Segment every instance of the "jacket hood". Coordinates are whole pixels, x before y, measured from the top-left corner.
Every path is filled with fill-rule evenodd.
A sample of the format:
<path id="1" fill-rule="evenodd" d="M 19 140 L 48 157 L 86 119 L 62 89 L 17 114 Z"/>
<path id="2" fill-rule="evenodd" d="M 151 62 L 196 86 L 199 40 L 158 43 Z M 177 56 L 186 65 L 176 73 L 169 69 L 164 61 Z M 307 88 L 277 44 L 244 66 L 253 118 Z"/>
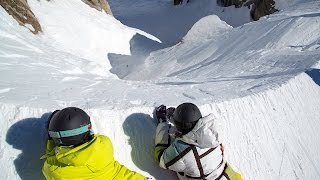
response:
<path id="1" fill-rule="evenodd" d="M 218 133 L 216 129 L 217 124 L 214 122 L 214 118 L 213 114 L 210 114 L 200 119 L 192 130 L 180 138 L 183 141 L 189 144 L 192 144 L 198 146 L 202 148 L 209 148 L 216 147 L 220 144 L 218 138 Z"/>

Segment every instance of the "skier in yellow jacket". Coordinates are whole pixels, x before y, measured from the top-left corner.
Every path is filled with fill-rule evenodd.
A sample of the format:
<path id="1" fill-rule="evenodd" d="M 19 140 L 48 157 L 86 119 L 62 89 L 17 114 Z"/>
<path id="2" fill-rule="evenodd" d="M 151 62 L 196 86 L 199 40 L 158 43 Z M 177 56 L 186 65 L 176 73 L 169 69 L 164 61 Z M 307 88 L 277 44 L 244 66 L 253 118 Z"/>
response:
<path id="1" fill-rule="evenodd" d="M 147 178 L 138 173 L 130 170 L 115 160 L 113 156 L 113 146 L 108 136 L 93 134 L 91 130 L 91 124 L 90 117 L 81 109 L 73 107 L 69 107 L 64 109 L 54 111 L 49 119 L 48 128 L 49 139 L 48 140 L 46 153 L 41 159 L 46 159 L 42 170 L 45 177 L 52 180 L 65 179 L 71 180 L 72 179 L 116 180 L 145 180 Z"/>

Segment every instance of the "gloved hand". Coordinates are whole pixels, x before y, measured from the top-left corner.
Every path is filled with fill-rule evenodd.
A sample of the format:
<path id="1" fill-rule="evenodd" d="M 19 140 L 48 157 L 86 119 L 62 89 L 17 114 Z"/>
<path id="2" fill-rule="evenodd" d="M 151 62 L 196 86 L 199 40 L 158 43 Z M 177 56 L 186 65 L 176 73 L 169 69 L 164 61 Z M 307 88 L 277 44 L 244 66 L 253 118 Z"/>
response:
<path id="1" fill-rule="evenodd" d="M 171 107 L 166 110 L 166 115 L 167 119 L 171 119 L 172 115 L 173 116 L 175 109 L 174 107 Z"/>
<path id="2" fill-rule="evenodd" d="M 160 106 L 156 108 L 155 113 L 159 124 L 161 122 L 165 122 L 167 121 L 166 114 L 166 106 L 164 105 L 160 105 Z"/>
<path id="3" fill-rule="evenodd" d="M 172 117 L 175 110 L 176 109 L 173 107 L 168 108 L 167 110 L 165 105 L 160 105 L 160 106 L 156 108 L 156 116 L 158 120 L 158 123 L 162 122 L 166 122 L 168 120 Z"/>

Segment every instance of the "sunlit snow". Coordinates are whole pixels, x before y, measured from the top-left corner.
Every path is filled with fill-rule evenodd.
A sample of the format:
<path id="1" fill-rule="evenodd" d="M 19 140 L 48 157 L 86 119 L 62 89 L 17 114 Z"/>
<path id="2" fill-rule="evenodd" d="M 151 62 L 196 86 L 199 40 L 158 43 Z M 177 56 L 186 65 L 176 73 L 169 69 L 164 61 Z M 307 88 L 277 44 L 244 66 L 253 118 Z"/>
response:
<path id="1" fill-rule="evenodd" d="M 98 11 L 77 0 L 62 0 L 48 1 L 28 0 L 30 6 L 42 25 L 43 33 L 34 36 L 27 28 L 20 26 L 4 9 L 0 8 L 0 146 L 0 179 L 44 179 L 41 170 L 43 162 L 40 158 L 43 154 L 46 141 L 46 121 L 52 111 L 69 106 L 76 106 L 84 109 L 91 116 L 95 132 L 109 136 L 113 143 L 117 160 L 131 169 L 153 179 L 176 179 L 175 174 L 159 168 L 153 158 L 154 137 L 156 122 L 153 118 L 153 108 L 163 103 L 169 106 L 176 106 L 183 102 L 192 102 L 198 105 L 203 115 L 213 113 L 220 128 L 220 138 L 225 147 L 225 155 L 228 162 L 247 179 L 320 179 L 320 143 L 319 139 L 320 117 L 320 7 L 320 1 L 282 1 L 278 3 L 279 12 L 262 18 L 258 21 L 251 22 L 248 8 L 218 7 L 215 1 L 195 1 L 179 6 L 173 6 L 172 0 L 120 0 L 109 0 L 115 18 Z"/>

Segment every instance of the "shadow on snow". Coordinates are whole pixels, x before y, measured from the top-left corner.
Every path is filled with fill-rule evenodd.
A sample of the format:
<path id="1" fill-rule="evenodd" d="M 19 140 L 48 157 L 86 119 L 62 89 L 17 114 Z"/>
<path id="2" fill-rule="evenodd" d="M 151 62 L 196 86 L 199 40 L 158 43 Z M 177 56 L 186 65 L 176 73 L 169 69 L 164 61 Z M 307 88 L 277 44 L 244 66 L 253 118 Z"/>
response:
<path id="1" fill-rule="evenodd" d="M 154 145 L 155 147 L 154 141 L 156 125 L 156 120 L 151 117 L 147 114 L 139 113 L 130 114 L 126 119 L 123 124 L 123 129 L 126 135 L 128 135 L 130 139 L 129 142 L 132 148 L 131 155 L 133 161 L 137 167 L 153 176 L 156 179 L 161 179 L 165 176 L 166 177 L 170 177 L 170 179 L 174 179 L 178 177 L 173 172 L 160 168 L 156 161 L 155 161 L 153 157 L 154 151 Z"/>
<path id="2" fill-rule="evenodd" d="M 21 179 L 29 180 L 30 179 L 45 179 L 42 173 L 43 160 L 40 160 L 40 157 L 45 153 L 45 149 L 47 138 L 46 128 L 47 120 L 50 114 L 51 113 L 45 113 L 39 118 L 34 117 L 21 120 L 12 125 L 9 129 L 6 136 L 6 140 L 8 144 L 12 145 L 13 148 L 21 150 L 23 152 L 14 160 L 14 164 L 17 172 Z"/>
<path id="3" fill-rule="evenodd" d="M 313 80 L 316 84 L 320 86 L 320 69 L 313 69 L 306 71 L 306 75 L 307 73 Z"/>
<path id="4" fill-rule="evenodd" d="M 220 11 L 224 9 L 224 7 L 217 7 L 216 1 L 206 0 L 199 2 L 195 0 L 188 3 L 176 6 L 173 5 L 173 0 L 161 1 L 139 1 L 125 0 L 119 1 L 113 0 L 109 0 L 109 3 L 113 12 L 115 18 L 117 19 L 127 26 L 136 28 L 146 32 L 153 35 L 161 40 L 167 47 L 171 46 L 175 44 L 184 37 L 191 28 L 197 21 L 206 16 L 213 14 L 214 10 L 216 11 Z M 132 11 L 128 13 L 125 9 Z M 200 12 L 199 9 L 203 9 Z"/>
<path id="5" fill-rule="evenodd" d="M 133 37 L 130 41 L 130 49 L 131 55 L 125 55 L 109 53 L 108 58 L 112 67 L 113 68 L 109 71 L 114 74 L 115 74 L 121 79 L 126 79 L 126 76 L 132 72 L 133 71 L 137 70 L 136 66 L 137 68 L 140 65 L 144 64 L 146 59 L 152 51 L 154 51 L 163 48 L 163 44 L 159 43 L 139 34 L 137 34 L 133 36 Z"/>

